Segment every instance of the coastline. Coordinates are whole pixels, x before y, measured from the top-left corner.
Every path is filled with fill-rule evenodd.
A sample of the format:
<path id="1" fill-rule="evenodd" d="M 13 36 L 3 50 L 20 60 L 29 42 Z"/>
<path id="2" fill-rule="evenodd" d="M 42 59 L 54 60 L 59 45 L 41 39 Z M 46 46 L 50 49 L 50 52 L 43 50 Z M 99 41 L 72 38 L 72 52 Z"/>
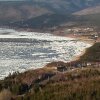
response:
<path id="1" fill-rule="evenodd" d="M 65 37 L 67 39 L 67 38 L 73 39 L 74 40 L 75 39 L 76 41 L 85 42 L 88 44 L 90 43 L 90 41 L 88 42 L 85 40 L 83 41 L 83 40 L 81 40 L 78 36 L 77 38 L 73 37 L 70 36 L 70 37 L 69 36 L 62 36 Z M 82 56 L 85 53 L 86 49 L 81 52 L 81 54 L 78 55 L 75 55 L 75 57 L 72 58 L 72 60 L 68 61 L 71 62 L 72 61 L 78 60 L 80 58 L 80 56 Z M 34 68 L 30 69 L 29 70 L 34 70 Z M 45 66 L 42 66 L 43 69 Z M 21 31 L 20 31 L 21 32 Z M 26 32 L 27 32 L 27 31 Z M 58 36 L 59 37 L 59 36 Z M 92 46 L 92 45 L 91 45 Z M 38 68 L 37 69 L 38 69 Z M 27 70 L 28 71 L 28 70 Z"/>
<path id="2" fill-rule="evenodd" d="M 67 35 L 64 37 L 67 37 L 77 39 L 77 41 L 83 42 L 84 43 L 92 45 L 89 47 L 90 48 L 92 46 L 95 44 L 95 41 L 91 39 L 89 39 L 85 37 L 86 38 L 79 36 L 71 35 Z M 85 48 L 82 53 L 81 51 L 81 54 L 77 55 L 74 57 L 73 57 L 72 61 L 76 61 L 80 59 L 80 57 L 84 55 L 86 52 L 86 51 L 88 48 Z"/>
<path id="3" fill-rule="evenodd" d="M 74 57 L 73 57 L 72 61 L 76 61 L 80 59 L 80 57 L 84 55 L 86 52 L 86 50 L 89 48 L 87 48 L 82 51 L 84 52 L 80 52 L 82 53 L 78 55 Z M 92 44 L 91 46 L 93 46 Z"/>

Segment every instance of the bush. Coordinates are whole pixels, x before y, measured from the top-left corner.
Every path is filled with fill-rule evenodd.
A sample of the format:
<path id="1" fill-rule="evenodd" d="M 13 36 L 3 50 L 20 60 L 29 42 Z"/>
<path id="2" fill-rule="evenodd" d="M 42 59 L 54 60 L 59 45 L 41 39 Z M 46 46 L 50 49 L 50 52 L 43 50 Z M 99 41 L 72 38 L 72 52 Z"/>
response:
<path id="1" fill-rule="evenodd" d="M 11 100 L 12 96 L 11 92 L 5 89 L 2 91 L 1 90 L 0 96 L 0 100 Z"/>

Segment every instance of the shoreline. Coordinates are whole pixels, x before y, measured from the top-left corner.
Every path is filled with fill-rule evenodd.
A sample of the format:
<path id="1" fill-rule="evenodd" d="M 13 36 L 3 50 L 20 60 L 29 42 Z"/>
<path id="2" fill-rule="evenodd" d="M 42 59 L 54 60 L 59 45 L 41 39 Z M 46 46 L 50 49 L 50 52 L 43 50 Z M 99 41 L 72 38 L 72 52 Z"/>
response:
<path id="1" fill-rule="evenodd" d="M 70 62 L 74 61 L 79 60 L 82 55 L 85 54 L 87 48 L 83 50 L 79 55 L 75 55 L 72 59 L 73 60 L 68 61 Z M 77 38 L 69 36 L 62 36 L 66 38 L 71 38 L 81 42 L 85 42 L 89 44 L 90 44 L 90 42 L 92 47 L 93 43 L 89 41 L 87 42 L 85 39 L 84 41 L 82 40 L 78 37 Z M 28 70 L 34 70 L 34 68 L 30 69 Z M 45 66 L 42 66 L 42 68 L 45 68 Z M 28 71 L 27 69 L 25 72 Z M 66 61 L 65 63 L 67 63 Z M 38 67 L 37 69 L 39 69 Z M 20 30 L 20 32 L 21 32 L 21 31 Z M 27 31 L 26 30 L 26 32 L 27 32 Z M 60 36 L 60 35 L 59 34 L 59 36 Z M 59 61 L 58 60 L 58 62 L 59 62 Z M 64 62 L 64 61 L 63 60 L 63 62 Z M 51 63 L 52 63 L 52 62 L 51 61 Z"/>
<path id="2" fill-rule="evenodd" d="M 86 53 L 86 50 L 89 49 L 87 48 L 83 50 L 83 52 L 81 54 L 77 55 L 77 56 L 73 57 L 72 61 L 76 61 L 79 60 L 81 56 L 83 56 Z M 90 45 L 93 46 L 93 45 Z M 90 47 L 89 48 L 90 48 Z M 71 62 L 71 61 L 70 62 Z"/>
<path id="3" fill-rule="evenodd" d="M 83 37 L 72 35 L 64 35 L 66 36 L 60 35 L 56 35 L 53 33 L 48 33 L 55 36 L 58 36 L 59 38 L 59 36 L 71 39 L 75 40 L 86 43 L 86 44 L 90 44 L 92 47 L 95 42 L 91 39 L 84 39 Z M 82 53 L 74 57 L 71 61 L 78 60 L 79 60 L 80 56 L 84 55 L 86 51 L 87 47 Z M 24 30 L 26 31 L 22 30 L 18 29 L 19 30 L 13 29 L 10 30 L 14 30 L 20 32 L 28 32 L 32 33 L 30 32 L 38 33 L 42 33 L 40 32 L 34 32 L 33 30 L 31 31 Z M 3 29 L 5 29 L 4 27 Z M 22 36 L 21 38 L 23 38 Z M 2 28 L 1 27 L 1 29 L 2 29 Z M 9 29 L 10 29 L 10 28 L 9 27 Z M 6 38 L 7 38 L 7 37 L 6 36 Z M 13 36 L 13 38 L 14 38 L 14 37 Z M 17 38 L 18 38 L 18 37 L 17 36 Z M 25 36 L 25 38 L 26 38 L 26 37 Z M 15 39 L 16 39 L 16 38 L 15 37 Z"/>
<path id="4" fill-rule="evenodd" d="M 69 35 L 64 36 L 67 37 L 77 39 L 77 41 L 83 42 L 87 44 L 90 44 L 91 46 L 87 48 L 84 49 L 82 53 L 81 51 L 81 54 L 77 55 L 74 57 L 73 57 L 72 61 L 76 61 L 80 59 L 80 57 L 84 55 L 86 52 L 86 50 L 95 44 L 94 40 L 90 39 L 87 39 L 79 36 Z"/>
<path id="5" fill-rule="evenodd" d="M 82 36 L 78 36 L 77 34 L 77 36 L 73 34 L 61 35 L 56 34 L 56 35 L 56 36 L 60 36 L 68 38 L 71 38 L 77 40 L 78 42 L 82 42 L 88 44 L 92 45 L 91 46 L 87 48 L 84 49 L 81 53 L 81 54 L 74 56 L 70 62 L 72 61 L 76 61 L 80 59 L 80 57 L 84 55 L 85 54 L 87 49 L 94 45 L 95 43 L 100 41 L 100 40 L 99 38 L 96 42 L 92 39 L 89 39 L 89 38 Z M 55 33 L 53 33 L 54 35 L 55 35 Z M 51 32 L 51 34 L 52 34 L 52 33 Z"/>

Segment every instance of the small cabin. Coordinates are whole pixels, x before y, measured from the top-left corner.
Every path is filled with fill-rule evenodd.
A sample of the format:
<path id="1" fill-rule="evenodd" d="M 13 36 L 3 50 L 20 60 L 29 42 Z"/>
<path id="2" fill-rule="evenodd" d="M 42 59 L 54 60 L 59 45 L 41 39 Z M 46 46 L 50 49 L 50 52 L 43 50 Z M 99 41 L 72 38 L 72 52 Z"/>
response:
<path id="1" fill-rule="evenodd" d="M 57 71 L 62 72 L 67 71 L 67 70 L 66 66 L 58 66 L 57 69 Z"/>
<path id="2" fill-rule="evenodd" d="M 96 34 L 92 34 L 90 38 L 96 40 L 97 40 L 99 36 Z"/>
<path id="3" fill-rule="evenodd" d="M 88 62 L 87 65 L 88 66 L 96 67 L 100 67 L 100 62 Z"/>

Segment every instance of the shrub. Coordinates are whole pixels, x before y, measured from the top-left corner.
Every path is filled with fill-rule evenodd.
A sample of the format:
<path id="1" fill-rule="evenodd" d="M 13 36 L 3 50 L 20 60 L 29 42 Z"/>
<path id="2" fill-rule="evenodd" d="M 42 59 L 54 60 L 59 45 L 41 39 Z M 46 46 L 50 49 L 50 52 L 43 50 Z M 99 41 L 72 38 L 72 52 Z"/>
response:
<path id="1" fill-rule="evenodd" d="M 0 96 L 0 100 L 11 100 L 12 96 L 11 92 L 5 89 L 2 91 L 1 90 Z"/>

